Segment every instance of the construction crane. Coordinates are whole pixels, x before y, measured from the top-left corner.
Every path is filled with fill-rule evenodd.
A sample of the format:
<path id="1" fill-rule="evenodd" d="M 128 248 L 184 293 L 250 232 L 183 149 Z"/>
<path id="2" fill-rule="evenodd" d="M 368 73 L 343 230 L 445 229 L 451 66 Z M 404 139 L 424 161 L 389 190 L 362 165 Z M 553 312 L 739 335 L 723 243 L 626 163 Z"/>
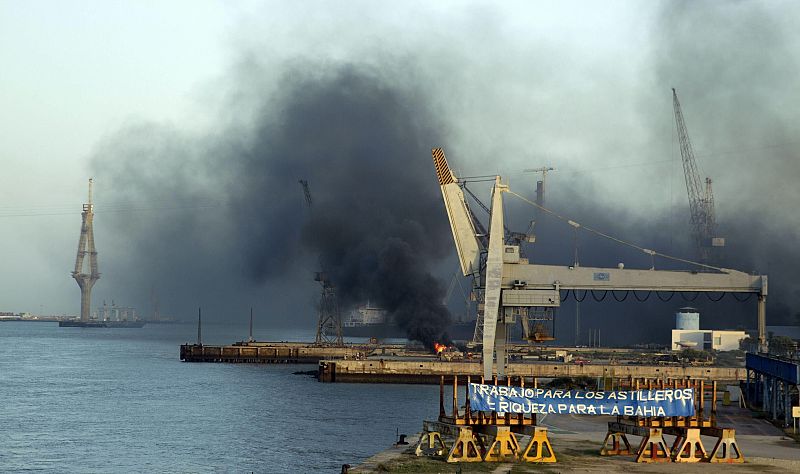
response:
<path id="1" fill-rule="evenodd" d="M 715 260 L 714 248 L 725 246 L 725 239 L 716 236 L 716 226 L 712 185 L 712 180 L 706 176 L 704 187 L 699 174 L 692 146 L 675 87 L 672 88 L 673 96 L 673 106 L 689 203 L 692 229 L 692 238 L 695 244 L 698 259 L 702 263 L 708 263 Z"/>
<path id="2" fill-rule="evenodd" d="M 337 346 L 344 346 L 343 341 L 341 320 L 335 288 L 324 269 L 322 262 L 320 261 L 320 271 L 315 272 L 315 281 L 319 282 L 322 288 L 320 299 L 318 306 L 318 321 L 315 342 L 316 345 Z M 304 192 L 304 196 L 309 210 L 311 210 L 313 201 L 307 180 L 299 180 Z"/>
<path id="3" fill-rule="evenodd" d="M 537 308 L 532 308 L 520 315 L 524 338 L 531 342 L 538 343 L 555 340 L 554 330 L 555 326 L 555 308 L 549 307 L 539 307 Z M 530 169 L 526 169 L 522 172 L 529 173 L 541 173 L 541 179 L 536 182 L 536 203 L 540 206 L 544 206 L 545 202 L 545 186 L 547 173 L 556 169 L 552 167 L 545 166 L 540 168 Z M 530 243 L 535 243 L 535 236 L 533 233 L 533 229 L 536 222 L 540 221 L 540 211 L 538 207 L 535 211 L 535 218 L 531 223 L 526 233 L 530 236 L 526 241 Z M 576 326 L 578 325 L 579 317 L 580 303 L 576 302 Z M 508 242 L 515 245 L 521 245 L 517 242 Z M 576 335 L 579 331 L 576 328 Z"/>
<path id="4" fill-rule="evenodd" d="M 307 206 L 311 209 L 313 202 L 309 187 L 308 182 L 307 180 L 299 180 L 298 182 L 300 183 L 303 189 L 306 202 Z"/>
<path id="5" fill-rule="evenodd" d="M 471 305 L 471 301 L 464 288 L 461 281 L 462 276 L 459 270 L 457 268 L 451 279 L 442 302 L 443 305 L 447 306 L 451 298 L 456 286 L 458 286 L 463 300 L 465 304 L 464 320 L 465 320 L 469 317 Z"/>
<path id="6" fill-rule="evenodd" d="M 545 188 L 546 176 L 549 171 L 553 171 L 556 170 L 552 167 L 542 167 L 534 169 L 526 169 L 522 172 L 527 173 L 541 173 L 543 178 L 539 181 L 537 181 L 536 192 L 536 202 L 540 205 L 544 205 Z"/>
<path id="7" fill-rule="evenodd" d="M 626 269 L 622 264 L 615 268 L 592 267 L 573 265 L 544 265 L 531 263 L 520 257 L 519 246 L 507 244 L 505 237 L 503 210 L 503 194 L 509 194 L 525 199 L 515 193 L 497 175 L 493 188 L 486 259 L 482 259 L 483 241 L 475 234 L 475 227 L 457 177 L 451 170 L 441 148 L 433 148 L 432 154 L 463 276 L 479 273 L 479 277 L 474 279 L 481 287 L 472 289 L 483 293 L 482 321 L 483 329 L 482 365 L 484 379 L 491 379 L 494 373 L 503 378 L 506 373 L 506 345 L 508 326 L 514 324 L 518 314 L 541 309 L 558 308 L 561 302 L 561 291 L 570 290 L 609 292 L 654 292 L 686 293 L 691 292 L 717 293 L 723 292 L 756 294 L 758 299 L 757 312 L 760 350 L 766 350 L 766 315 L 767 275 L 752 275 L 735 270 L 716 268 L 714 273 L 708 272 L 643 269 Z M 654 251 L 635 246 L 646 254 L 655 255 Z"/>

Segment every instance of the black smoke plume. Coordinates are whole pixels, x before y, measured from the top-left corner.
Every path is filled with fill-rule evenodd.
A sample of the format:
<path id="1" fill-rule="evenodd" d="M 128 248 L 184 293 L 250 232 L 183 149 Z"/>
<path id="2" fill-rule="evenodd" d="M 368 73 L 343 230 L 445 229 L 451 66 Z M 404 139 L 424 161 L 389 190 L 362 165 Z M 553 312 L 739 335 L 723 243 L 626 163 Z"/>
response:
<path id="1" fill-rule="evenodd" d="M 711 1 L 665 3 L 656 18 L 652 55 L 654 83 L 665 89 L 677 87 L 700 167 L 714 180 L 720 235 L 728 239 L 722 263 L 726 267 L 769 274 L 768 324 L 800 324 L 800 288 L 796 282 L 800 256 L 792 242 L 800 231 L 800 222 L 792 208 L 800 199 L 800 191 L 795 182 L 800 173 L 800 155 L 797 140 L 796 112 L 800 97 L 794 84 L 800 79 L 799 42 L 790 18 L 798 13 L 797 5 L 787 4 L 786 9 L 755 2 L 738 2 L 727 6 Z"/>
<path id="2" fill-rule="evenodd" d="M 549 175 L 549 205 L 574 219 L 640 245 L 683 258 L 696 258 L 690 238 L 689 210 L 672 114 L 671 87 L 677 88 L 702 177 L 710 176 L 714 181 L 719 236 L 727 241 L 717 265 L 750 273 L 769 275 L 768 325 L 800 325 L 800 287 L 796 281 L 800 255 L 794 247 L 800 224 L 793 209 L 800 197 L 795 181 L 800 174 L 800 157 L 795 116 L 800 97 L 794 84 L 800 79 L 798 37 L 786 11 L 753 2 L 726 4 L 707 2 L 666 2 L 657 11 L 650 30 L 648 59 L 643 66 L 642 91 L 619 91 L 622 102 L 641 101 L 639 114 L 650 136 L 648 147 L 627 161 L 654 163 L 640 168 L 616 168 L 589 174 L 565 174 L 569 160 L 556 162 L 562 169 Z M 586 345 L 588 328 L 601 330 L 603 343 L 668 342 L 676 310 L 685 305 L 700 309 L 702 329 L 754 329 L 756 325 L 756 298 L 739 303 L 730 295 L 715 303 L 704 295 L 660 295 L 671 300 L 662 302 L 654 295 L 640 304 L 629 294 L 625 302 L 617 302 L 609 295 L 600 303 L 589 293 L 581 304 L 581 343 Z M 622 261 L 627 268 L 649 268 L 652 263 L 645 254 L 579 232 L 577 243 L 580 264 L 613 267 Z M 533 255 L 536 261 L 561 264 L 574 261 L 574 231 L 569 226 L 543 217 L 539 225 Z M 575 332 L 575 302 L 572 294 L 562 307 L 556 332 L 562 342 L 572 343 Z M 633 190 L 643 182 L 652 187 L 641 199 L 619 203 L 604 198 L 610 186 Z M 674 182 L 674 200 L 667 206 L 650 206 L 672 173 Z M 656 269 L 690 269 L 688 265 L 656 259 Z M 596 161 L 595 170 L 624 161 L 611 155 Z M 518 228 L 524 228 L 529 215 L 512 214 Z M 616 110 L 609 108 L 607 116 L 597 115 L 598 122 L 615 119 Z M 671 158 L 671 165 L 657 164 Z M 597 139 L 589 133 L 585 140 Z M 797 14 L 796 5 L 788 9 Z M 671 131 L 673 143 L 666 139 Z"/>
<path id="3" fill-rule="evenodd" d="M 798 15 L 793 3 L 775 7 L 753 2 L 724 3 L 692 1 L 659 4 L 643 35 L 619 35 L 642 45 L 641 57 L 613 56 L 631 61 L 623 68 L 586 44 L 578 52 L 529 37 L 509 37 L 500 14 L 487 24 L 485 14 L 473 18 L 482 28 L 478 41 L 469 25 L 407 44 L 380 42 L 352 53 L 381 68 L 320 61 L 260 64 L 256 52 L 238 65 L 216 101 L 222 102 L 213 133 L 193 133 L 180 126 L 137 122 L 103 141 L 94 160 L 95 181 L 113 186 L 102 198 L 117 205 L 145 201 L 159 212 L 100 215 L 95 221 L 104 285 L 114 285 L 118 298 L 146 308 L 151 287 L 158 289 L 163 311 L 188 317 L 199 302 L 216 314 L 245 313 L 250 303 L 270 308 L 272 321 L 290 320 L 313 326 L 313 302 L 319 288 L 311 279 L 321 257 L 346 305 L 370 299 L 391 309 L 406 324 L 434 337 L 447 313 L 437 304 L 441 289 L 434 282 L 441 261 L 453 269 L 454 251 L 430 161 L 430 147 L 443 145 L 454 168 L 476 176 L 495 172 L 512 177 L 512 190 L 532 193 L 531 175 L 519 176 L 519 170 L 548 164 L 558 169 L 548 176 L 548 205 L 578 221 L 649 248 L 692 259 L 688 208 L 674 135 L 670 88 L 677 87 L 702 174 L 713 178 L 720 234 L 728 239 L 723 266 L 770 275 L 768 324 L 797 323 L 800 306 L 796 270 L 800 265 L 795 245 L 800 225 L 794 206 L 800 199 L 796 114 L 799 107 L 800 46 L 792 19 Z M 581 307 L 583 341 L 588 327 L 602 329 L 604 343 L 666 342 L 676 309 L 687 304 L 700 307 L 703 328 L 755 327 L 755 303 L 705 299 L 615 303 L 609 296 L 600 304 L 589 295 Z M 542 218 L 531 253 L 534 261 L 568 265 L 574 258 L 572 229 Z M 583 235 L 578 240 L 580 264 L 650 268 L 648 256 Z M 566 301 L 558 320 L 557 337 L 568 344 L 574 337 L 574 302 Z M 512 230 L 527 229 L 532 210 L 508 207 Z M 305 209 L 298 179 L 308 179 L 315 204 L 310 213 Z M 659 260 L 656 268 L 686 268 Z M 405 59 L 386 58 L 390 49 Z M 478 192 L 488 202 L 487 188 Z"/>
<path id="4" fill-rule="evenodd" d="M 410 337 L 429 345 L 442 340 L 451 317 L 442 302 L 443 288 L 431 272 L 443 257 L 450 256 L 452 245 L 430 155 L 431 147 L 441 143 L 441 127 L 419 90 L 407 88 L 387 71 L 352 65 L 325 66 L 296 64 L 283 73 L 275 93 L 255 98 L 261 102 L 247 105 L 256 112 L 226 129 L 214 136 L 195 136 L 157 125 L 135 125 L 106 140 L 95 164 L 99 178 L 119 183 L 115 196 L 121 200 L 143 196 L 152 200 L 185 203 L 185 210 L 148 217 L 144 228 L 127 216 L 114 220 L 117 236 L 135 249 L 125 263 L 142 276 L 138 286 L 147 288 L 146 279 L 168 293 L 174 309 L 183 298 L 196 300 L 217 297 L 216 312 L 249 293 L 268 292 L 275 285 L 285 290 L 272 291 L 272 298 L 295 301 L 294 311 L 308 309 L 319 290 L 309 284 L 319 261 L 335 285 L 342 311 L 369 300 L 385 308 Z M 298 179 L 308 180 L 313 201 L 311 209 L 306 209 Z M 210 203 L 210 209 L 195 210 L 189 204 Z M 285 284 L 301 281 L 303 291 Z"/>

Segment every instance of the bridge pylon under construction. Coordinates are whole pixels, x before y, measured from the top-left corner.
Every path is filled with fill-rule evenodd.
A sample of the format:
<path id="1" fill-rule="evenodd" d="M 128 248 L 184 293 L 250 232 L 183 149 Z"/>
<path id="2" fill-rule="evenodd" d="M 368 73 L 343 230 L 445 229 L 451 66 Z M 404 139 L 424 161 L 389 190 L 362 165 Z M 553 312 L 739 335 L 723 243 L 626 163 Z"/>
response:
<path id="1" fill-rule="evenodd" d="M 98 270 L 97 257 L 97 253 L 94 240 L 93 229 L 92 179 L 89 179 L 89 184 L 88 203 L 83 204 L 81 230 L 74 269 L 71 274 L 78 284 L 81 290 L 81 309 L 80 320 L 83 322 L 88 322 L 90 317 L 91 297 L 91 292 L 92 288 L 101 275 Z"/>

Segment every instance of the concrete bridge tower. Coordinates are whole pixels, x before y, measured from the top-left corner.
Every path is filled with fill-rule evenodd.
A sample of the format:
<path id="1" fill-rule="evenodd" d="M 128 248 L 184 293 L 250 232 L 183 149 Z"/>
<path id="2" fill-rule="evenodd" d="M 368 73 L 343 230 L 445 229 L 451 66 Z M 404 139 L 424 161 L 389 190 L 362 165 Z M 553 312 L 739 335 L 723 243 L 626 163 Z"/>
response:
<path id="1" fill-rule="evenodd" d="M 81 231 L 78 246 L 76 260 L 74 269 L 72 276 L 78 284 L 81 290 L 81 310 L 80 321 L 87 322 L 90 316 L 91 296 L 91 289 L 100 276 L 98 271 L 97 256 L 93 233 L 92 179 L 90 177 L 89 184 L 88 203 L 83 205 Z M 88 271 L 85 267 L 88 255 Z"/>

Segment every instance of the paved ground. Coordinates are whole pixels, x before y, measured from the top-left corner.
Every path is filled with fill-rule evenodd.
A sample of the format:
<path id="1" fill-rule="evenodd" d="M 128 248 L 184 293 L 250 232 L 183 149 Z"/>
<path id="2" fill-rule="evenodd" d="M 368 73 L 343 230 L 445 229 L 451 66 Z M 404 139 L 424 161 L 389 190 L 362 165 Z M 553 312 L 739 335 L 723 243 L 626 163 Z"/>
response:
<path id="1" fill-rule="evenodd" d="M 395 448 L 380 453 L 350 472 L 437 472 L 448 473 L 463 472 L 515 473 L 530 472 L 620 472 L 691 473 L 727 472 L 731 469 L 741 473 L 760 472 L 800 472 L 800 444 L 784 436 L 780 430 L 764 420 L 753 418 L 747 409 L 719 406 L 718 425 L 736 428 L 736 439 L 748 463 L 743 465 L 687 464 L 682 463 L 656 464 L 638 464 L 632 461 L 634 456 L 602 457 L 598 454 L 605 436 L 608 422 L 616 418 L 566 415 L 550 415 L 539 419 L 539 424 L 548 428 L 551 441 L 559 463 L 547 465 L 533 465 L 521 463 L 510 463 L 448 464 L 438 460 L 415 457 L 410 447 Z M 714 445 L 713 438 L 703 437 L 705 448 L 710 450 Z M 634 447 L 639 438 L 631 436 Z M 671 437 L 666 442 L 671 445 Z M 528 443 L 526 438 L 521 444 Z"/>
<path id="2" fill-rule="evenodd" d="M 746 458 L 757 457 L 800 460 L 800 444 L 784 436 L 780 429 L 763 419 L 753 418 L 747 409 L 731 406 L 720 406 L 717 414 L 718 426 L 736 428 L 736 439 Z M 553 435 L 566 439 L 584 439 L 597 440 L 601 444 L 606 433 L 607 423 L 616 419 L 612 417 L 594 417 L 570 415 L 552 415 L 540 418 L 539 424 L 548 428 Z M 714 448 L 714 438 L 703 437 L 704 446 L 708 449 Z"/>

